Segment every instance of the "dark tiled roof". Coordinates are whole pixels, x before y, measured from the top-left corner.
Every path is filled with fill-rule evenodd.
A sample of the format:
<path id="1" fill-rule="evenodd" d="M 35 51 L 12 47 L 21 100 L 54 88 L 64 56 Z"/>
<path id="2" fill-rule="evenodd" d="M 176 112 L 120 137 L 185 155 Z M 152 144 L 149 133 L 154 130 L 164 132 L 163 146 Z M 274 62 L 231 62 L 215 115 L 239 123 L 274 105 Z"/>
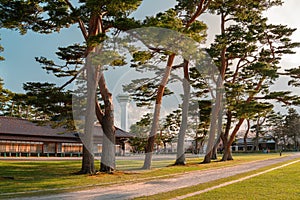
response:
<path id="1" fill-rule="evenodd" d="M 63 128 L 53 128 L 50 126 L 40 126 L 37 124 L 24 119 L 9 117 L 0 116 L 0 140 L 15 140 L 32 141 L 55 142 L 61 141 L 68 142 L 80 142 L 79 138 L 73 133 L 68 132 Z"/>
<path id="2" fill-rule="evenodd" d="M 37 124 L 24 119 L 22 119 L 11 117 L 6 117 L 0 116 L 0 133 L 20 134 L 22 135 L 27 134 L 33 136 L 50 136 L 48 135 L 62 137 L 67 136 L 64 134 L 66 130 L 62 128 L 55 128 L 55 129 L 49 126 L 40 126 Z"/>
<path id="3" fill-rule="evenodd" d="M 9 117 L 0 116 L 0 139 L 5 140 L 10 140 L 14 139 L 16 140 L 20 139 L 28 141 L 45 141 L 43 142 L 49 141 L 56 142 L 60 141 L 67 142 L 80 142 L 78 135 L 79 134 L 67 132 L 65 128 L 56 128 L 54 129 L 50 126 L 40 126 L 37 124 L 24 119 Z M 127 138 L 134 137 L 129 133 L 124 131 L 116 127 L 116 138 Z M 96 131 L 100 135 L 96 134 L 95 137 L 101 137 L 102 131 L 101 126 L 96 126 Z"/>

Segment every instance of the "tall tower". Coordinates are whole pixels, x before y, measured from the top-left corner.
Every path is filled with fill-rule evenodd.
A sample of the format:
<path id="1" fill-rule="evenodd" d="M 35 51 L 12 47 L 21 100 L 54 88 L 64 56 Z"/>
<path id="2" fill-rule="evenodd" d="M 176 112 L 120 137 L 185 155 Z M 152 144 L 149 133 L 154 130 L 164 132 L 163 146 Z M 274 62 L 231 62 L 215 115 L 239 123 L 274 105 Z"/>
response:
<path id="1" fill-rule="evenodd" d="M 119 94 L 116 98 L 119 104 L 120 104 L 121 110 L 121 129 L 124 129 L 122 130 L 127 131 L 128 119 L 128 115 L 127 108 L 129 100 L 130 100 L 129 95 L 125 94 Z"/>

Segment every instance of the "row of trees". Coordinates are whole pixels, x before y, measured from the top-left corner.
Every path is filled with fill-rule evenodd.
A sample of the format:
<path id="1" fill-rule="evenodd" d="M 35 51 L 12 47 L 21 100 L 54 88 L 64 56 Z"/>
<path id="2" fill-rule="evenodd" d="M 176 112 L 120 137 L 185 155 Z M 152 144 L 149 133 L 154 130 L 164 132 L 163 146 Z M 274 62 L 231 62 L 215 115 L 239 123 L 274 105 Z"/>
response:
<path id="1" fill-rule="evenodd" d="M 268 121 L 267 124 L 269 124 L 269 131 L 277 145 L 277 149 L 282 150 L 294 150 L 299 151 L 300 143 L 300 116 L 298 112 L 293 108 L 289 108 L 287 114 L 283 115 L 279 113 L 272 115 L 271 116 Z"/>
<path id="2" fill-rule="evenodd" d="M 72 118 L 72 98 L 71 91 L 66 91 L 62 90 L 54 84 L 46 83 L 41 83 L 29 82 L 24 84 L 23 87 L 25 93 L 15 93 L 4 88 L 3 79 L 0 82 L 0 115 L 5 116 L 15 117 L 22 118 L 33 121 L 37 121 L 41 122 L 50 123 L 54 126 L 64 126 L 69 129 L 74 129 L 74 126 Z"/>
<path id="3" fill-rule="evenodd" d="M 171 41 L 177 37 L 163 38 L 154 30 L 154 36 L 158 40 L 149 40 L 143 37 L 144 32 L 131 32 L 146 46 L 146 50 L 135 49 L 131 53 L 132 59 L 131 66 L 141 72 L 145 66 L 161 64 L 162 69 L 146 67 L 151 70 L 160 75 L 153 79 L 136 80 L 124 88 L 133 95 L 139 106 L 148 105 L 154 102 L 154 109 L 150 132 L 147 141 L 145 162 L 143 167 L 147 169 L 151 167 L 152 154 L 159 127 L 160 109 L 164 95 L 173 93 L 166 87 L 169 82 L 181 80 L 184 93 L 181 107 L 182 111 L 178 134 L 178 144 L 176 164 L 185 164 L 183 141 L 189 128 L 188 121 L 195 119 L 195 115 L 190 115 L 195 109 L 189 109 L 191 105 L 203 105 L 201 109 L 211 112 L 211 121 L 207 115 L 200 117 L 201 124 L 196 124 L 195 133 L 200 134 L 199 138 L 210 136 L 210 144 L 204 162 L 210 162 L 214 152 L 215 134 L 217 130 L 217 141 L 221 139 L 224 146 L 223 162 L 232 159 L 230 147 L 242 124 L 248 120 L 265 116 L 273 106 L 271 102 L 275 100 L 284 104 L 297 104 L 299 99 L 288 91 L 271 91 L 270 87 L 281 76 L 289 76 L 293 78 L 291 84 L 297 85 L 297 79 L 299 75 L 299 69 L 281 71 L 280 61 L 283 55 L 294 53 L 293 49 L 299 46 L 299 43 L 292 42 L 290 37 L 295 30 L 282 25 L 269 24 L 263 13 L 268 9 L 282 4 L 281 0 L 265 0 L 261 1 L 249 0 L 177 0 L 175 7 L 156 15 L 147 17 L 142 22 L 131 17 L 132 12 L 136 10 L 142 1 L 138 0 L 122 0 L 98 1 L 92 0 L 80 1 L 74 5 L 70 0 L 40 1 L 16 0 L 12 1 L 0 1 L 0 28 L 19 30 L 21 34 L 25 34 L 29 30 L 43 34 L 49 34 L 74 25 L 78 27 L 85 39 L 84 43 L 73 44 L 67 47 L 59 47 L 57 54 L 60 62 L 55 62 L 44 57 L 37 57 L 36 60 L 48 71 L 52 72 L 59 77 L 71 76 L 70 81 L 57 89 L 57 95 L 67 85 L 73 81 L 81 74 L 86 78 L 88 91 L 84 133 L 91 140 L 91 128 L 94 122 L 94 114 L 102 127 L 106 138 L 103 143 L 103 155 L 101 160 L 100 171 L 111 172 L 115 169 L 114 146 L 114 137 L 115 133 L 112 95 L 107 86 L 104 74 L 104 66 L 125 65 L 125 58 L 113 59 L 106 63 L 93 62 L 95 57 L 99 60 L 99 55 L 104 55 L 103 46 L 99 46 L 111 35 L 116 35 L 135 28 L 145 28 L 147 34 L 153 33 L 148 27 L 157 27 L 171 30 L 181 37 L 189 38 L 195 42 L 200 43 L 205 41 L 207 27 L 199 18 L 203 13 L 207 12 L 220 17 L 220 33 L 210 47 L 206 49 L 211 59 L 199 62 L 192 55 L 201 52 L 198 46 L 183 40 Z M 81 173 L 95 173 L 93 153 L 85 145 L 83 153 Z M 214 65 L 218 71 L 219 77 L 210 77 L 216 84 L 215 93 L 213 93 L 207 82 L 208 74 L 202 73 L 205 63 L 214 63 L 204 70 L 211 71 Z M 40 101 L 38 106 L 32 103 L 34 108 L 39 107 L 42 114 L 54 109 L 48 106 L 47 101 Z M 221 90 L 224 84 L 225 92 L 224 98 L 226 102 L 223 113 Z M 43 98 L 46 94 L 38 95 L 34 89 L 30 89 L 38 99 Z M 172 76 L 173 71 L 182 70 L 182 76 Z M 177 50 L 167 45 L 177 42 L 179 46 Z M 32 83 L 28 85 L 43 89 L 43 85 Z M 203 99 L 207 100 L 212 106 L 199 103 Z M 226 117 L 220 118 L 224 112 Z M 65 103 L 66 108 L 71 104 Z M 169 118 L 173 121 L 174 116 Z"/>

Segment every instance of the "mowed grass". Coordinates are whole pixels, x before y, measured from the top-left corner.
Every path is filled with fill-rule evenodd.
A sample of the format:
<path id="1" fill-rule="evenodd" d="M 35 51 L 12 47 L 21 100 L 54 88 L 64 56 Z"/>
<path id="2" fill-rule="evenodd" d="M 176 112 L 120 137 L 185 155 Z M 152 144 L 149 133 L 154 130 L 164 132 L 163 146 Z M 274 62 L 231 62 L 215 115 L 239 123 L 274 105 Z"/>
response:
<path id="1" fill-rule="evenodd" d="M 79 175 L 75 174 L 81 169 L 81 161 L 13 161 L 4 160 L 0 161 L 0 199 L 6 197 L 14 197 L 18 195 L 23 195 L 49 194 L 82 189 L 86 189 L 89 187 L 101 186 L 132 181 L 140 181 L 154 179 L 160 177 L 167 177 L 172 175 L 191 171 L 208 169 L 234 165 L 257 160 L 270 159 L 278 157 L 280 156 L 277 154 L 249 154 L 245 155 L 234 155 L 235 160 L 228 162 L 213 162 L 209 164 L 199 164 L 202 160 L 202 158 L 187 158 L 187 166 L 171 166 L 174 162 L 174 160 L 157 160 L 153 161 L 153 170 L 139 170 L 143 163 L 143 160 L 117 160 L 117 171 L 113 174 L 108 174 L 100 173 L 96 175 Z M 95 161 L 96 168 L 99 168 L 99 161 Z"/>
<path id="2" fill-rule="evenodd" d="M 299 162 L 274 170 L 242 181 L 225 186 L 206 192 L 189 197 L 183 199 L 194 200 L 204 199 L 207 200 L 215 200 L 220 199 L 224 200 L 241 199 L 264 199 L 268 200 L 273 199 L 300 199 L 300 162 Z M 196 185 L 191 187 L 183 188 L 164 193 L 160 193 L 155 195 L 136 198 L 134 200 L 144 200 L 148 199 L 155 200 L 163 200 L 170 199 L 200 191 L 209 188 L 232 181 L 236 180 L 277 167 L 294 161 L 288 161 L 279 163 L 266 167 L 256 170 L 221 179 L 202 184 Z"/>
<path id="3" fill-rule="evenodd" d="M 206 199 L 204 200 L 211 199 L 213 200 L 220 199 L 224 200 L 229 199 L 258 199 L 262 200 L 279 199 L 279 200 L 283 199 L 296 200 L 300 199 L 300 164 L 299 162 L 264 174 L 251 178 L 244 181 L 213 190 L 187 199 Z"/>

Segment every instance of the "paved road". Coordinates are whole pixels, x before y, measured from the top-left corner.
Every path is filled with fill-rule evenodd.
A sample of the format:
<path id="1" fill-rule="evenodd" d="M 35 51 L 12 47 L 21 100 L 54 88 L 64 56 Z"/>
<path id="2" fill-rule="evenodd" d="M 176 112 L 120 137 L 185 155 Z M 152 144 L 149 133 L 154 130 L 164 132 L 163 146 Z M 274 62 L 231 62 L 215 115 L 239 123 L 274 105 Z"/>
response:
<path id="1" fill-rule="evenodd" d="M 262 161 L 258 161 L 229 167 L 225 167 L 221 169 L 206 170 L 190 172 L 170 178 L 166 179 L 154 180 L 144 182 L 136 183 L 130 183 L 121 185 L 117 185 L 105 187 L 100 187 L 93 189 L 81 191 L 60 194 L 48 196 L 44 196 L 29 198 L 23 198 L 23 200 L 37 200 L 35 199 L 44 200 L 62 199 L 69 200 L 79 200 L 83 199 L 88 200 L 92 199 L 103 200 L 119 200 L 130 199 L 141 196 L 146 196 L 169 191 L 185 187 L 187 187 L 207 182 L 215 180 L 258 169 L 267 166 L 281 162 L 291 160 L 296 158 L 300 158 L 300 153 L 296 153 L 289 156 L 276 158 Z"/>

